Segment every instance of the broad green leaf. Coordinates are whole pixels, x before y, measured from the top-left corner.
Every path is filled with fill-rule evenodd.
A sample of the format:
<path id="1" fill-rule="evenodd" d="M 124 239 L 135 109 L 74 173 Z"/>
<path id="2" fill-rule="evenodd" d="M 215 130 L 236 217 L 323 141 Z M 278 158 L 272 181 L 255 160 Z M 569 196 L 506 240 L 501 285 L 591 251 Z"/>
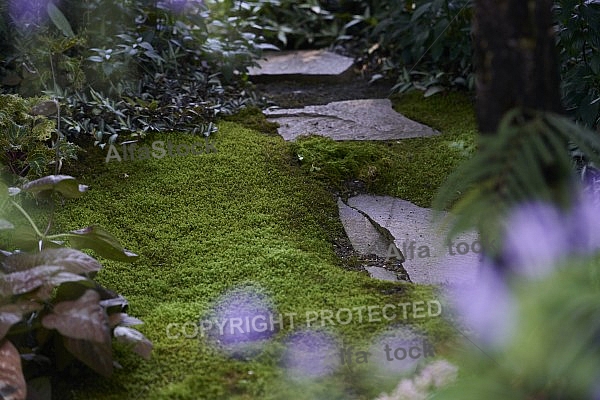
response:
<path id="1" fill-rule="evenodd" d="M 99 256 L 118 261 L 132 262 L 139 256 L 123 248 L 115 237 L 99 225 L 93 225 L 79 230 L 72 231 L 65 235 L 68 239 L 72 247 L 79 249 L 93 249 Z"/>
<path id="2" fill-rule="evenodd" d="M 27 389 L 25 379 L 22 372 L 21 359 L 19 352 L 15 346 L 9 340 L 0 341 L 0 394 L 3 400 L 25 400 L 26 398 Z"/>
<path id="3" fill-rule="evenodd" d="M 425 99 L 426 98 L 441 92 L 445 91 L 444 87 L 438 86 L 432 86 L 428 88 L 424 94 Z"/>
<path id="4" fill-rule="evenodd" d="M 29 182 L 22 187 L 22 190 L 33 193 L 37 193 L 49 191 L 55 191 L 60 193 L 67 198 L 75 198 L 79 197 L 87 190 L 88 186 L 78 184 L 74 177 L 66 175 L 51 175 Z"/>
<path id="5" fill-rule="evenodd" d="M 48 2 L 47 8 L 47 12 L 50 18 L 56 27 L 61 30 L 64 35 L 71 38 L 75 36 L 75 35 L 68 21 L 64 15 L 52 2 Z"/>

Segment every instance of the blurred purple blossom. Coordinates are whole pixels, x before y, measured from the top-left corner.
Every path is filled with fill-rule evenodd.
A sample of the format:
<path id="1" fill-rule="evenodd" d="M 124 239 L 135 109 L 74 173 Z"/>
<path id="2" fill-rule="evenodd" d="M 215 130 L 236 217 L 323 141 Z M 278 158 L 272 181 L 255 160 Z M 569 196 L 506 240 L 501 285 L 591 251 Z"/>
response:
<path id="1" fill-rule="evenodd" d="M 48 20 L 47 7 L 50 0 L 10 0 L 9 5 L 9 14 L 14 24 L 20 29 L 26 29 L 33 25 L 34 27 L 42 24 Z M 54 5 L 58 5 L 56 1 Z"/>
<path id="2" fill-rule="evenodd" d="M 516 306 L 507 283 L 499 272 L 484 260 L 477 283 L 473 285 L 457 287 L 452 293 L 452 300 L 456 308 L 462 316 L 467 326 L 475 332 L 482 343 L 489 347 L 500 347 L 507 343 L 511 337 L 515 327 Z"/>
<path id="3" fill-rule="evenodd" d="M 600 205 L 596 204 L 590 196 L 581 192 L 572 208 L 566 212 L 562 212 L 552 205 L 545 203 L 527 203 L 515 209 L 509 216 L 506 222 L 506 232 L 503 250 L 504 258 L 509 264 L 512 270 L 528 277 L 532 278 L 545 276 L 554 269 L 556 265 L 564 261 L 572 254 L 590 254 L 600 249 Z"/>
<path id="4" fill-rule="evenodd" d="M 570 243 L 572 251 L 587 254 L 597 251 L 600 247 L 600 205 L 590 193 L 584 191 L 579 198 L 579 200 L 572 209 L 568 223 L 568 227 L 571 234 L 571 241 Z"/>
<path id="5" fill-rule="evenodd" d="M 332 373 L 339 367 L 340 361 L 339 345 L 331 334 L 321 331 L 311 331 L 307 330 L 294 333 L 286 340 L 286 349 L 282 359 L 283 366 L 286 370 L 290 378 L 295 379 L 318 378 L 323 377 Z"/>
<path id="6" fill-rule="evenodd" d="M 542 276 L 552 270 L 555 263 L 567 254 L 569 244 L 568 227 L 564 223 L 564 218 L 552 205 L 541 203 L 528 203 L 519 207 L 511 213 L 506 223 L 507 227 L 504 244 L 504 257 L 516 271 L 529 277 Z"/>
<path id="7" fill-rule="evenodd" d="M 207 336 L 216 345 L 234 357 L 246 357 L 257 352 L 265 342 L 276 334 L 282 324 L 277 322 L 277 315 L 270 299 L 259 290 L 253 287 L 244 287 L 231 290 L 220 297 L 209 314 L 203 317 L 200 323 L 202 328 L 209 327 Z"/>
<path id="8" fill-rule="evenodd" d="M 397 326 L 378 335 L 373 344 L 369 350 L 369 361 L 376 369 L 375 373 L 379 376 L 395 377 L 406 374 L 413 374 L 416 370 L 419 364 L 429 361 L 435 354 L 433 346 L 426 336 L 417 330 L 409 326 Z"/>

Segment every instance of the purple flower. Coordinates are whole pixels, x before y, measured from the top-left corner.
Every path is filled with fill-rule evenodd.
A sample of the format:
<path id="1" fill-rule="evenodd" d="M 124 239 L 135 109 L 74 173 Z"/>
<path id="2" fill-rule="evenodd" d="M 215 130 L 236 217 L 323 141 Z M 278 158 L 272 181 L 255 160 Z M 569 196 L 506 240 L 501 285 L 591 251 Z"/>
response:
<path id="1" fill-rule="evenodd" d="M 589 193 L 583 192 L 578 198 L 578 200 L 571 210 L 568 221 L 568 228 L 571 234 L 571 239 L 570 244 L 573 251 L 579 253 L 587 254 L 592 253 L 600 249 L 600 206 Z"/>
<path id="2" fill-rule="evenodd" d="M 480 276 L 475 284 L 468 286 L 461 286 L 453 292 L 452 300 L 467 326 L 475 332 L 482 343 L 489 347 L 500 347 L 506 344 L 511 337 L 514 329 L 516 311 L 515 302 L 506 283 L 499 272 L 485 261 L 480 272 Z"/>
<path id="3" fill-rule="evenodd" d="M 554 269 L 556 265 L 566 260 L 569 256 L 574 254 L 583 255 L 592 253 L 600 249 L 600 206 L 587 193 L 583 192 L 577 196 L 575 204 L 566 212 L 562 212 L 552 205 L 545 203 L 528 203 L 520 206 L 513 210 L 506 221 L 505 237 L 503 251 L 504 258 L 515 272 L 531 278 L 539 278 L 545 276 Z"/>
<path id="4" fill-rule="evenodd" d="M 369 364 L 374 366 L 377 371 L 373 371 L 378 377 L 382 375 L 392 377 L 396 377 L 400 375 L 414 373 L 420 363 L 424 363 L 436 356 L 432 342 L 428 340 L 426 336 L 411 327 L 405 326 L 399 326 L 381 334 L 375 339 L 373 344 L 369 350 Z"/>
<path id="5" fill-rule="evenodd" d="M 31 26 L 38 26 L 48 20 L 47 7 L 50 0 L 11 0 L 9 4 L 9 14 L 14 24 L 19 28 L 28 28 Z"/>
<path id="6" fill-rule="evenodd" d="M 282 358 L 282 363 L 290 378 L 298 380 L 309 378 L 312 379 L 323 377 L 328 375 L 335 371 L 339 366 L 340 353 L 336 341 L 332 335 L 322 331 L 311 331 L 307 330 L 294 333 L 286 341 L 286 349 Z"/>
<path id="7" fill-rule="evenodd" d="M 214 306 L 212 312 L 202 318 L 199 324 L 203 331 L 207 331 L 207 335 L 212 342 L 234 357 L 246 357 L 259 351 L 266 340 L 274 336 L 284 322 L 277 315 L 269 298 L 256 289 L 252 288 L 239 288 L 230 291 L 222 296 Z"/>
<path id="8" fill-rule="evenodd" d="M 506 229 L 504 245 L 504 256 L 511 266 L 517 272 L 529 277 L 538 277 L 546 275 L 559 262 L 567 255 L 569 248 L 569 226 L 565 225 L 563 216 L 552 205 L 541 203 L 528 203 L 517 208 L 510 214 L 506 224 Z"/>

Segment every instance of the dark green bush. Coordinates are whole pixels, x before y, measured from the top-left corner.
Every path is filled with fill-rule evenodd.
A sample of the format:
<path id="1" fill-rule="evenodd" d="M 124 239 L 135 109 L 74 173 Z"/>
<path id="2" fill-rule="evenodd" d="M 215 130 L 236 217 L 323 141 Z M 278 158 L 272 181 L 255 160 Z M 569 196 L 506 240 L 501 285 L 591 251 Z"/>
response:
<path id="1" fill-rule="evenodd" d="M 560 52 L 563 96 L 563 103 L 578 121 L 589 127 L 597 127 L 600 116 L 600 4 L 581 0 L 560 0 L 556 2 L 555 13 L 558 24 L 558 47 Z"/>
<path id="2" fill-rule="evenodd" d="M 108 2 L 99 0 L 77 1 L 65 0 L 59 3 L 60 8 L 37 10 L 48 15 L 28 29 L 18 25 L 13 15 L 4 8 L 0 33 L 9 45 L 3 49 L 7 56 L 1 60 L 4 90 L 29 95 L 38 95 L 42 90 L 65 103 L 62 127 L 71 138 L 86 134 L 93 134 L 98 144 L 116 140 L 119 134 L 137 134 L 149 131 L 182 130 L 210 134 L 206 127 L 217 115 L 230 113 L 255 100 L 245 88 L 244 75 L 260 54 L 259 37 L 250 33 L 239 23 L 228 18 L 230 9 L 219 15 L 219 4 L 205 4 L 199 1 L 176 2 L 172 1 L 120 0 Z"/>

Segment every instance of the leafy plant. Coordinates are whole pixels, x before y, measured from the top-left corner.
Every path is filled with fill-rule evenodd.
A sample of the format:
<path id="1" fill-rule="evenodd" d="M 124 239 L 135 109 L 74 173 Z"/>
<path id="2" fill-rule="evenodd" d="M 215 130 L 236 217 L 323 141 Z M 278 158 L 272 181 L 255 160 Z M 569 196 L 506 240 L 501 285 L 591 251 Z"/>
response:
<path id="1" fill-rule="evenodd" d="M 574 118 L 588 127 L 593 128 L 597 127 L 600 117 L 600 3 L 581 0 L 557 0 L 555 8 L 555 13 L 558 24 L 557 40 L 561 58 L 561 67 L 563 98 L 563 103 L 567 110 L 571 112 Z"/>
<path id="2" fill-rule="evenodd" d="M 363 1 L 363 12 L 355 16 L 345 27 L 348 32 L 353 32 L 355 36 L 363 37 L 367 40 L 363 45 L 364 58 L 377 60 L 376 65 L 380 72 L 375 77 L 380 78 L 386 75 L 395 77 L 399 80 L 392 90 L 404 92 L 410 89 L 429 90 L 428 95 L 441 91 L 445 87 L 453 86 L 473 89 L 474 81 L 472 63 L 472 50 L 470 32 L 471 0 L 429 0 L 421 1 L 387 0 L 377 1 Z"/>
<path id="3" fill-rule="evenodd" d="M 532 112 L 515 109 L 508 113 L 503 119 L 496 134 L 481 136 L 478 145 L 478 151 L 473 157 L 465 162 L 448 178 L 440 189 L 434 204 L 435 209 L 445 209 L 451 207 L 458 217 L 454 223 L 449 236 L 473 228 L 480 232 L 484 249 L 493 250 L 491 243 L 499 243 L 502 232 L 501 223 L 511 208 L 524 202 L 538 200 L 556 203 L 564 208 L 569 207 L 573 199 L 573 178 L 572 161 L 568 148 L 569 143 L 574 144 L 594 162 L 600 160 L 600 138 L 594 133 L 574 123 L 567 118 L 550 113 Z"/>
<path id="4" fill-rule="evenodd" d="M 231 11 L 237 20 L 243 21 L 249 32 L 260 33 L 271 43 L 285 48 L 294 49 L 309 47 L 326 47 L 333 43 L 343 32 L 343 20 L 335 13 L 327 9 L 323 1 L 313 0 L 300 3 L 286 0 L 272 1 L 257 0 L 259 1 L 236 1 L 232 3 Z"/>
<path id="5" fill-rule="evenodd" d="M 13 14 L 4 13 L 8 27 L 7 40 L 14 43 L 3 63 L 5 89 L 31 95 L 44 91 L 63 102 L 61 124 L 70 140 L 91 135 L 99 146 L 123 134 L 139 135 L 149 131 L 182 130 L 201 131 L 219 115 L 234 112 L 248 104 L 256 104 L 256 99 L 245 85 L 244 75 L 260 54 L 260 36 L 238 30 L 238 24 L 224 14 L 221 20 L 200 1 L 190 1 L 182 8 L 171 2 L 149 2 L 141 0 L 106 2 L 98 0 L 77 1 L 63 0 L 58 7 L 52 5 L 38 11 L 41 15 L 29 29 L 20 29 Z"/>
<path id="6" fill-rule="evenodd" d="M 56 131 L 55 122 L 46 116 L 57 113 L 57 106 L 53 101 L 42 98 L 34 98 L 24 99 L 17 95 L 0 95 L 0 147 L 2 151 L 0 155 L 0 163 L 4 165 L 4 172 L 8 172 L 18 177 L 39 177 L 46 173 L 49 166 L 56 162 L 60 163 L 66 159 L 76 158 L 76 147 L 71 143 L 59 141 L 57 135 L 52 136 Z M 53 150 L 54 146 L 47 143 L 53 142 L 59 148 Z M 54 157 L 54 151 L 59 151 L 59 158 Z"/>
<path id="7" fill-rule="evenodd" d="M 10 188 L 0 183 L 0 230 L 12 232 L 8 240 L 2 240 L 0 259 L 0 351 L 2 358 L 0 365 L 0 393 L 12 395 L 11 399 L 26 399 L 26 378 L 32 378 L 36 365 L 51 364 L 53 368 L 63 368 L 75 359 L 80 361 L 101 375 L 110 376 L 114 369 L 112 346 L 113 339 L 131 345 L 134 351 L 146 359 L 150 357 L 152 345 L 141 333 L 130 327 L 143 322 L 126 314 L 127 300 L 102 286 L 92 279 L 101 268 L 99 261 L 79 250 L 88 248 L 105 258 L 128 262 L 135 260 L 137 256 L 122 247 L 114 237 L 99 226 L 94 225 L 78 230 L 57 234 L 49 234 L 50 222 L 44 232 L 37 226 L 32 218 L 14 198 L 21 192 L 49 197 L 60 195 L 67 199 L 80 197 L 88 187 L 77 183 L 73 176 L 51 175 L 28 183 L 19 188 Z M 20 214 L 20 218 L 10 217 L 9 208 Z M 26 221 L 23 226 L 14 225 L 17 220 Z M 9 252 L 8 245 L 14 247 Z"/>

